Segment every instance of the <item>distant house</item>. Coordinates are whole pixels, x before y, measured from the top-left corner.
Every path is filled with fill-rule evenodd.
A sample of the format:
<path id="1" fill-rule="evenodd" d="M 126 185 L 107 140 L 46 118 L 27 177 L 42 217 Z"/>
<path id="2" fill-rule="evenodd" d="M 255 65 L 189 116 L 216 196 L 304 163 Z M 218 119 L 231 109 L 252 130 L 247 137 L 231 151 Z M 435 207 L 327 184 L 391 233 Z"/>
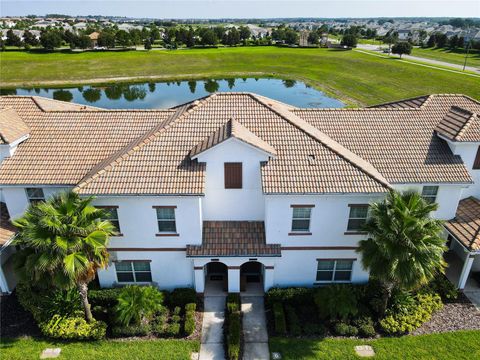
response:
<path id="1" fill-rule="evenodd" d="M 98 42 L 99 36 L 100 34 L 98 32 L 94 32 L 90 34 L 89 37 L 91 41 L 91 48 L 94 48 L 98 46 Z"/>
<path id="2" fill-rule="evenodd" d="M 300 31 L 299 38 L 299 46 L 304 47 L 306 47 L 310 45 L 308 41 L 308 36 L 309 38 L 310 31 L 302 30 L 304 31 Z"/>
<path id="3" fill-rule="evenodd" d="M 397 31 L 398 35 L 398 40 L 402 41 L 406 41 L 408 40 L 410 35 L 410 31 L 406 29 L 401 29 Z"/>

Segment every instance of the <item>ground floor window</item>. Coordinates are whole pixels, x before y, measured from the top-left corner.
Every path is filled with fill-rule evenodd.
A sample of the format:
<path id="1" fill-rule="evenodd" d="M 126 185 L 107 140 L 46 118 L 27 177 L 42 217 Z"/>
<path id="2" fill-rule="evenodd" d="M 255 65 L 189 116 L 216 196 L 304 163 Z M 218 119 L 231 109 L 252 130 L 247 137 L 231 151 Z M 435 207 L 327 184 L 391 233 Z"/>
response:
<path id="1" fill-rule="evenodd" d="M 350 282 L 352 275 L 353 261 L 355 260 L 349 259 L 318 259 L 316 282 Z"/>
<path id="2" fill-rule="evenodd" d="M 149 261 L 120 261 L 115 263 L 117 277 L 118 283 L 143 282 L 152 282 L 151 270 Z"/>

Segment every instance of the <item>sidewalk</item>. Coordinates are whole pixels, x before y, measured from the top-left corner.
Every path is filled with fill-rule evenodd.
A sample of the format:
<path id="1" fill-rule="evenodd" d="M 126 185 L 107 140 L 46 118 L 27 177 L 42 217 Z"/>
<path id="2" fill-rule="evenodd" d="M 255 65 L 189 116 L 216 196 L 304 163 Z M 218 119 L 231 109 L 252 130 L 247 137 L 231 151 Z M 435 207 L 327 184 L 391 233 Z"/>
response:
<path id="1" fill-rule="evenodd" d="M 263 296 L 241 296 L 241 308 L 243 315 L 244 354 L 243 357 L 244 360 L 270 360 L 268 341 L 268 337 Z"/>
<path id="2" fill-rule="evenodd" d="M 222 295 L 218 296 L 206 296 L 204 299 L 204 314 L 202 328 L 202 333 L 199 360 L 225 360 L 223 340 L 223 326 L 225 318 L 224 312 L 225 308 L 226 297 Z"/>

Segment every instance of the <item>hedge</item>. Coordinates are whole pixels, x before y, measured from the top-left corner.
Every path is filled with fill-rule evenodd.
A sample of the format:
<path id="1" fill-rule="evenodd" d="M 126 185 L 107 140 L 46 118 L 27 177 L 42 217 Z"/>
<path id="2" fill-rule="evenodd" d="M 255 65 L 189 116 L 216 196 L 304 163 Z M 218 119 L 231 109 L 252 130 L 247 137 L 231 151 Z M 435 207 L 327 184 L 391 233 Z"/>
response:
<path id="1" fill-rule="evenodd" d="M 101 321 L 94 321 L 88 324 L 85 319 L 81 317 L 63 317 L 59 315 L 54 315 L 50 320 L 39 324 L 40 329 L 43 334 L 48 337 L 65 340 L 97 340 L 105 337 L 107 325 Z"/>
<path id="2" fill-rule="evenodd" d="M 226 335 L 226 341 L 227 359 L 232 360 L 237 360 L 240 358 L 241 342 L 241 305 L 240 298 L 239 294 L 228 294 L 226 302 L 226 317 L 225 321 Z"/>
<path id="3" fill-rule="evenodd" d="M 190 303 L 185 306 L 185 315 L 184 330 L 186 335 L 190 335 L 194 333 L 195 329 L 195 316 L 196 304 L 194 303 Z"/>
<path id="4" fill-rule="evenodd" d="M 278 334 L 285 335 L 287 331 L 286 330 L 286 322 L 284 310 L 282 304 L 283 303 L 278 302 L 273 304 L 274 324 L 275 332 Z"/>

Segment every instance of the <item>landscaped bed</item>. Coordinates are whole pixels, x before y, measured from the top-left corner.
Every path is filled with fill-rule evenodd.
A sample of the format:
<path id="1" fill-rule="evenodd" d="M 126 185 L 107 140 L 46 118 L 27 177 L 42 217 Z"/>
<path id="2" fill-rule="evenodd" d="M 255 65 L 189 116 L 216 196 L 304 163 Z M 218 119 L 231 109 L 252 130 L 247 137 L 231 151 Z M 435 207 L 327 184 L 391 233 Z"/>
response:
<path id="1" fill-rule="evenodd" d="M 383 359 L 387 360 L 404 359 L 426 360 L 439 359 L 445 360 L 480 359 L 480 331 L 461 331 L 455 332 L 417 336 L 405 336 L 397 338 L 383 338 L 371 340 L 353 339 L 334 339 L 330 338 L 316 339 L 271 338 L 269 344 L 271 352 L 279 352 L 284 360 L 300 359 L 304 360 L 315 359 L 343 359 L 358 359 L 353 348 L 358 345 L 371 345 L 376 353 L 374 359 Z"/>
<path id="2" fill-rule="evenodd" d="M 86 342 L 58 342 L 35 338 L 19 338 L 15 339 L 3 338 L 0 342 L 1 359 L 18 360 L 39 359 L 41 352 L 47 348 L 61 348 L 61 354 L 59 359 L 92 360 L 129 359 L 142 360 L 153 359 L 178 360 L 183 359 L 187 360 L 191 359 L 191 353 L 199 351 L 200 344 L 198 340 L 165 339 L 133 340 L 105 340 Z"/>

